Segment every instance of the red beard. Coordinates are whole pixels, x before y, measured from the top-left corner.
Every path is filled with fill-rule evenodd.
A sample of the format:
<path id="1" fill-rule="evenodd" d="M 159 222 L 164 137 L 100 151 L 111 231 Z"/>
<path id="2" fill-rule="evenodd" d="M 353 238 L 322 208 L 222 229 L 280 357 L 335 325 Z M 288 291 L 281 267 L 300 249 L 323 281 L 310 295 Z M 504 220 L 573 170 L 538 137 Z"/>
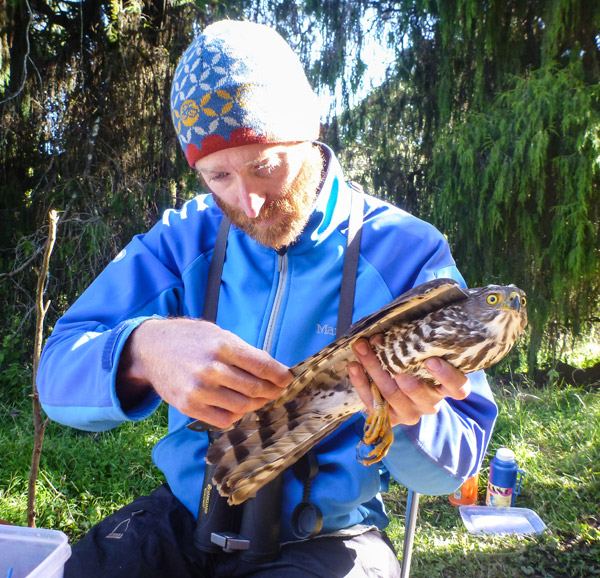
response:
<path id="1" fill-rule="evenodd" d="M 216 204 L 230 219 L 233 225 L 247 234 L 259 243 L 265 246 L 277 249 L 287 246 L 294 242 L 304 229 L 309 218 L 316 196 L 318 187 L 320 183 L 323 161 L 320 150 L 317 146 L 312 146 L 299 172 L 291 184 L 283 189 L 278 199 L 264 203 L 257 218 L 248 218 L 243 210 L 232 206 L 221 199 L 217 195 L 213 195 Z"/>

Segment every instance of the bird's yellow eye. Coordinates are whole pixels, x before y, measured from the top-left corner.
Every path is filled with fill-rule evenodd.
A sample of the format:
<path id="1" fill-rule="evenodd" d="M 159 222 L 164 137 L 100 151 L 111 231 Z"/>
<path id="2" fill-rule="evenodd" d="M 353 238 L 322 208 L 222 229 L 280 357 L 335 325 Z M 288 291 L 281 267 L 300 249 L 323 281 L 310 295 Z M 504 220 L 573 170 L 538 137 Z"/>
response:
<path id="1" fill-rule="evenodd" d="M 527 305 L 527 300 L 525 296 L 523 296 L 520 298 L 521 306 L 524 307 Z"/>
<path id="2" fill-rule="evenodd" d="M 489 294 L 486 300 L 489 305 L 496 305 L 499 301 L 499 296 L 496 294 Z"/>

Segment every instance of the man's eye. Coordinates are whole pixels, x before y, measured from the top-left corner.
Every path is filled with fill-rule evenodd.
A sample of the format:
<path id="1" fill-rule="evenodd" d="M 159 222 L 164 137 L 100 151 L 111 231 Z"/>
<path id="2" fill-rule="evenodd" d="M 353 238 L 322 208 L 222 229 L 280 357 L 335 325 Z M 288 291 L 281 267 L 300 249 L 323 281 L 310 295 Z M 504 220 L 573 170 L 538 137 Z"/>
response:
<path id="1" fill-rule="evenodd" d="M 280 162 L 267 162 L 255 166 L 254 169 L 255 173 L 262 176 L 268 175 L 276 171 L 280 166 Z"/>
<path id="2" fill-rule="evenodd" d="M 227 173 L 223 172 L 219 173 L 212 174 L 209 180 L 212 181 L 216 181 L 223 180 L 227 175 Z"/>

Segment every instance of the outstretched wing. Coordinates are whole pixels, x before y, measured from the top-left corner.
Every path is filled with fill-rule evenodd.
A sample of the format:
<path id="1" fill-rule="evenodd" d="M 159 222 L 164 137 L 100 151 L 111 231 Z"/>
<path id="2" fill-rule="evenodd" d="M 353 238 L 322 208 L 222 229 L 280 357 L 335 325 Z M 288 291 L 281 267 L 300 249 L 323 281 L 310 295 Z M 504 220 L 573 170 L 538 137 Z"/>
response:
<path id="1" fill-rule="evenodd" d="M 259 488 L 276 477 L 349 417 L 364 407 L 348 379 L 346 369 L 348 362 L 354 358 L 351 346 L 360 337 L 367 338 L 401 323 L 420 318 L 437 309 L 466 298 L 469 293 L 460 289 L 457 282 L 450 279 L 437 279 L 424 284 L 404 294 L 383 308 L 352 325 L 347 333 L 314 355 L 293 367 L 291 371 L 296 377 L 292 383 L 277 399 L 256 412 L 249 413 L 235 426 L 226 431 L 208 450 L 207 462 L 217 465 L 213 479 L 222 494 L 228 496 L 230 503 L 239 503 L 254 495 Z"/>

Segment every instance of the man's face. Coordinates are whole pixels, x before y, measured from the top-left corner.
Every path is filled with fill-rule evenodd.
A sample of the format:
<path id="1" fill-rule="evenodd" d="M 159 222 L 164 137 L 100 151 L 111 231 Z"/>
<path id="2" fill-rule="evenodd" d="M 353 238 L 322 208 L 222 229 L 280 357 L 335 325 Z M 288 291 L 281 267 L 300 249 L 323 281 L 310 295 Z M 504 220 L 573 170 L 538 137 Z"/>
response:
<path id="1" fill-rule="evenodd" d="M 308 142 L 290 145 L 248 145 L 215 152 L 197 161 L 195 166 L 214 196 L 216 203 L 231 220 L 233 224 L 263 245 L 277 249 L 288 245 L 294 241 L 302 231 L 309 217 L 321 177 L 323 162 L 319 148 Z"/>

